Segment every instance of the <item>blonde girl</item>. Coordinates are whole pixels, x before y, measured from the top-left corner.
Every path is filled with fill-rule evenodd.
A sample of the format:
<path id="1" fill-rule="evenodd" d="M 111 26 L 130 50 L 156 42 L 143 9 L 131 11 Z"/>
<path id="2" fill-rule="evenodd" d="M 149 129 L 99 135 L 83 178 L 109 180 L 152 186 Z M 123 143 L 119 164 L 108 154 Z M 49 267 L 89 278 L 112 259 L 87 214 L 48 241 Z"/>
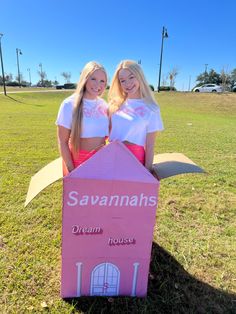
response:
<path id="1" fill-rule="evenodd" d="M 118 66 L 112 80 L 108 96 L 109 104 L 109 113 L 111 117 L 111 129 L 109 137 L 109 141 L 116 141 L 117 140 L 123 142 L 127 147 L 147 169 L 151 171 L 152 167 L 154 152 L 154 148 L 157 132 L 163 130 L 163 125 L 160 113 L 160 111 L 153 94 L 146 80 L 140 65 L 131 60 L 123 60 Z"/>
<path id="2" fill-rule="evenodd" d="M 56 121 L 57 129 L 59 150 L 64 163 L 63 168 L 64 176 L 93 155 L 100 148 L 105 144 L 105 139 L 108 135 L 109 125 L 107 111 L 107 104 L 101 97 L 106 87 L 107 81 L 107 75 L 104 67 L 96 62 L 92 61 L 84 66 L 79 79 L 75 93 L 64 100 L 61 104 Z"/>

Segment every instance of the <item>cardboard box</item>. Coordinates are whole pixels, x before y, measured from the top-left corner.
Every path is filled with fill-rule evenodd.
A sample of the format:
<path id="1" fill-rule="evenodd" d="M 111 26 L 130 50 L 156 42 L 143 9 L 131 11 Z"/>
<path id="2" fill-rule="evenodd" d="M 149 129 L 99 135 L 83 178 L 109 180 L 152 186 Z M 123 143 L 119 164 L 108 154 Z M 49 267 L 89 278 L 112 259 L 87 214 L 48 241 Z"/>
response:
<path id="1" fill-rule="evenodd" d="M 122 143 L 113 143 L 101 150 L 64 178 L 62 233 L 62 270 L 61 293 L 62 297 L 73 297 L 94 295 L 103 296 L 121 295 L 145 297 L 147 290 L 147 285 L 155 215 L 157 206 L 159 183 L 151 174 L 133 155 Z"/>
<path id="2" fill-rule="evenodd" d="M 85 296 L 115 296 L 120 295 L 144 297 L 147 291 L 148 276 L 154 225 L 158 200 L 159 182 L 134 156 L 121 142 L 113 142 L 103 148 L 63 179 L 62 255 L 61 295 L 63 298 Z M 193 172 L 202 172 L 204 171 L 182 154 L 164 154 L 155 156 L 153 170 L 159 179 L 182 173 Z M 44 168 L 32 178 L 26 201 L 26 205 L 48 184 L 62 177 L 62 160 L 59 158 Z"/>

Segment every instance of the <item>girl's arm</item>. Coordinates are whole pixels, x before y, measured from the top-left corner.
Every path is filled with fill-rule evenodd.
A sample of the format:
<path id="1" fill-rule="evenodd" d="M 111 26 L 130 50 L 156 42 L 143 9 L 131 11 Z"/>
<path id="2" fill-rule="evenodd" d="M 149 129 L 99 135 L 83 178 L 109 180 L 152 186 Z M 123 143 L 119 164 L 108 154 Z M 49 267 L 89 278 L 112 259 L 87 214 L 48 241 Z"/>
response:
<path id="1" fill-rule="evenodd" d="M 154 149 L 155 141 L 157 134 L 157 132 L 150 132 L 152 133 L 147 133 L 146 141 L 145 152 L 145 166 L 150 172 L 152 169 L 153 160 L 154 154 Z"/>
<path id="2" fill-rule="evenodd" d="M 69 141 L 71 130 L 66 128 L 62 126 L 58 126 L 57 130 L 57 134 L 58 140 L 59 151 L 64 162 L 67 168 L 68 172 L 70 172 L 74 169 L 74 165 L 71 157 L 71 153 L 69 147 Z"/>

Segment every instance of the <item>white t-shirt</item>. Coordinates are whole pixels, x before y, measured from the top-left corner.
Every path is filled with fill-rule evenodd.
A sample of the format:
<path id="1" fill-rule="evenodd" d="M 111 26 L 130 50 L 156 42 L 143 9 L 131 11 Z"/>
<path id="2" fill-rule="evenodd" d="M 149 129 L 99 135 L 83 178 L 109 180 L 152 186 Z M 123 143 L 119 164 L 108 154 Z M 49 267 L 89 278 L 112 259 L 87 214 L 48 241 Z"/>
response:
<path id="1" fill-rule="evenodd" d="M 127 99 L 118 110 L 112 116 L 111 121 L 112 127 L 109 139 L 111 141 L 117 140 L 122 141 L 127 141 L 145 147 L 147 133 L 155 132 L 156 131 L 160 131 L 164 129 L 159 107 L 155 105 L 154 110 L 149 108 L 145 102 L 141 99 Z"/>
<path id="2" fill-rule="evenodd" d="M 108 136 L 109 132 L 109 121 L 107 113 L 108 107 L 107 103 L 101 98 L 98 98 L 94 100 L 87 99 L 83 99 L 83 115 L 81 133 L 81 138 L 99 137 L 103 137 Z M 56 122 L 56 125 L 62 126 L 70 130 L 72 126 L 72 120 L 74 105 L 75 95 L 71 95 L 71 96 L 65 99 L 62 103 L 59 110 Z"/>

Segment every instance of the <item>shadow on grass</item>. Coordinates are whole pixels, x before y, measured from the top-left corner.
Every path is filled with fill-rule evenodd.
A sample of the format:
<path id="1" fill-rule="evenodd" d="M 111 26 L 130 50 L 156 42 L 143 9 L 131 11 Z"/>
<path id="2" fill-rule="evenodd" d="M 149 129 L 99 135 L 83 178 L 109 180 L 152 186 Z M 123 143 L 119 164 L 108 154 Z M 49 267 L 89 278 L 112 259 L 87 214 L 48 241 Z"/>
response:
<path id="1" fill-rule="evenodd" d="M 44 107 L 45 105 L 32 104 L 20 101 L 21 100 L 12 97 L 8 95 L 5 96 L 14 101 L 22 104 L 27 105 L 38 107 Z"/>
<path id="2" fill-rule="evenodd" d="M 12 100 L 19 103 L 25 104 L 25 103 L 8 95 L 5 96 Z"/>
<path id="3" fill-rule="evenodd" d="M 236 313 L 236 295 L 226 293 L 214 288 L 207 284 L 202 282 L 191 275 L 165 250 L 155 243 L 153 243 L 152 252 L 152 259 L 150 267 L 150 272 L 147 298 L 141 298 L 119 297 L 112 298 L 104 297 L 86 297 L 65 299 L 65 301 L 72 305 L 74 309 L 84 313 L 160 313 L 210 313 L 219 314 Z"/>

